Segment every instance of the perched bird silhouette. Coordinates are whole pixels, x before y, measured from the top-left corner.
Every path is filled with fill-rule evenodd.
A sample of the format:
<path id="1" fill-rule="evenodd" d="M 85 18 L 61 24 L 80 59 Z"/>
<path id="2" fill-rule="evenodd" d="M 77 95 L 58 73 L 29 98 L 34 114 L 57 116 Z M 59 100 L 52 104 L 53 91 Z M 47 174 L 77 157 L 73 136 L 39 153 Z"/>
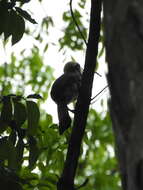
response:
<path id="1" fill-rule="evenodd" d="M 62 75 L 57 79 L 55 81 L 52 86 L 51 93 L 51 97 L 55 102 L 57 104 L 57 108 L 59 123 L 59 133 L 62 134 L 63 134 L 65 130 L 69 128 L 71 124 L 71 119 L 68 112 L 68 108 L 67 105 L 77 99 L 81 82 L 82 73 L 81 68 L 79 64 L 75 62 L 67 62 L 64 68 L 64 74 Z"/>

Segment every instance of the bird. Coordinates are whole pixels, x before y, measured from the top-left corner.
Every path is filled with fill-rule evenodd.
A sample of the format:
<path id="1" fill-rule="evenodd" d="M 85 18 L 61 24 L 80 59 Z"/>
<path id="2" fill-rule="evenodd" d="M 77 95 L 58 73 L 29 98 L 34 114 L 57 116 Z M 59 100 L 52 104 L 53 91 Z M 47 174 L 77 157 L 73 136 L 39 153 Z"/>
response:
<path id="1" fill-rule="evenodd" d="M 76 100 L 78 96 L 79 92 L 79 89 L 81 85 L 82 71 L 82 70 L 79 63 L 71 61 L 67 63 L 66 63 L 64 67 L 64 72 L 60 77 L 56 79 L 52 86 L 51 91 L 51 97 L 56 104 L 57 104 L 57 108 L 59 123 L 59 134 L 62 135 L 65 131 L 65 130 L 69 128 L 71 124 L 71 119 L 69 115 L 68 104 Z"/>

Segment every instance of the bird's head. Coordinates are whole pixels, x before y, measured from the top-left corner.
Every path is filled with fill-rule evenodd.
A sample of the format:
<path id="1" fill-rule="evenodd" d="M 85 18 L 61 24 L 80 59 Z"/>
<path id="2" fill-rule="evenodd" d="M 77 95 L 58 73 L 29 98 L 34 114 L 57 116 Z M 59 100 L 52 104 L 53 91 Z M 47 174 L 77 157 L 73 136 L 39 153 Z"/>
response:
<path id="1" fill-rule="evenodd" d="M 69 73 L 73 72 L 71 73 L 78 72 L 81 74 L 82 72 L 82 70 L 79 64 L 80 63 L 74 62 L 70 62 L 66 63 L 66 65 L 64 67 L 64 73 L 68 73 L 71 72 Z"/>

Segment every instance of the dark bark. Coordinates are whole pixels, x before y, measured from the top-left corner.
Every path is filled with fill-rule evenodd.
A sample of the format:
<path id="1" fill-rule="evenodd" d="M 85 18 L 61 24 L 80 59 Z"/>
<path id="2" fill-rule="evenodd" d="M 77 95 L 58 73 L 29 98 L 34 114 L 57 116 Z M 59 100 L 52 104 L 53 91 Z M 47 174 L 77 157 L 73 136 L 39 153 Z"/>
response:
<path id="1" fill-rule="evenodd" d="M 57 189 L 60 190 L 74 190 L 74 180 L 80 152 L 81 145 L 85 129 L 88 112 L 91 98 L 92 85 L 94 76 L 94 73 L 96 65 L 96 60 L 98 52 L 98 46 L 100 31 L 100 22 L 101 4 L 101 0 L 91 0 L 91 6 L 90 23 L 90 27 L 88 43 L 87 47 L 85 65 L 82 79 L 82 83 L 80 91 L 75 110 L 75 114 L 73 128 L 70 140 L 66 159 L 65 164 L 62 175 L 57 185 Z"/>
<path id="2" fill-rule="evenodd" d="M 108 73 L 108 80 L 110 88 L 111 97 L 110 104 L 110 109 L 113 126 L 116 142 L 116 151 L 119 162 L 120 170 L 121 174 L 122 186 L 124 190 L 143 190 L 143 18 L 143 1 L 137 0 L 104 0 L 104 20 L 105 36 L 106 54 L 108 65 L 109 72 Z"/>

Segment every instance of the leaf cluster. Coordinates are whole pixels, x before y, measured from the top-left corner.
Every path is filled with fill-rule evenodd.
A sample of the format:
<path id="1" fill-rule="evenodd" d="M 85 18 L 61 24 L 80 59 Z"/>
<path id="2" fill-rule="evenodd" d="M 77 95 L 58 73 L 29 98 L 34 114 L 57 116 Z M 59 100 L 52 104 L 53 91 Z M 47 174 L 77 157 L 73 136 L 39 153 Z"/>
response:
<path id="1" fill-rule="evenodd" d="M 0 169 L 8 175 L 11 176 L 16 176 L 8 183 L 14 183 L 15 190 L 24 189 L 32 190 L 36 186 L 39 190 L 50 189 L 56 189 L 56 184 L 62 170 L 70 135 L 70 129 L 66 132 L 64 136 L 59 136 L 58 131 L 58 126 L 54 124 L 51 115 L 41 113 L 41 118 L 39 121 L 39 110 L 37 104 L 32 99 L 42 98 L 37 93 L 23 98 L 22 96 L 10 95 L 3 97 L 1 101 L 1 116 L 0 122 L 1 126 L 0 151 Z M 115 190 L 121 189 L 118 185 L 119 181 L 118 167 L 114 157 L 113 146 L 114 145 L 109 114 L 101 115 L 94 110 L 90 110 L 86 132 L 84 137 L 83 146 L 81 150 L 81 156 L 78 168 L 76 181 L 78 186 L 84 182 L 85 178 L 88 178 L 88 183 L 83 188 L 84 190 L 96 188 L 100 190 L 108 189 Z M 6 125 L 2 125 L 3 122 Z M 9 173 L 6 173 L 8 169 Z M 0 178 L 2 178 L 1 174 Z"/>
<path id="2" fill-rule="evenodd" d="M 21 8 L 16 6 L 16 2 L 18 2 L 20 1 L 18 0 L 13 0 L 9 1 L 4 0 L 0 1 L 0 21 L 1 25 L 0 30 L 0 36 L 3 32 L 4 36 L 4 40 L 6 41 L 11 35 L 12 37 L 12 45 L 13 45 L 19 41 L 20 41 L 25 31 L 25 19 L 29 21 L 34 24 L 36 24 L 36 21 L 33 19 L 32 18 L 30 14 L 26 11 Z M 20 2 L 23 3 L 24 1 L 21 1 Z M 26 4 L 26 2 L 28 2 L 29 1 L 25 1 Z"/>
<path id="3" fill-rule="evenodd" d="M 46 99 L 48 95 L 48 91 L 54 78 L 52 74 L 53 70 L 50 66 L 46 65 L 43 64 L 43 58 L 39 53 L 38 49 L 34 48 L 33 48 L 31 53 L 32 54 L 26 57 L 22 54 L 24 54 L 26 50 L 23 50 L 20 55 L 21 56 L 21 60 L 17 60 L 16 56 L 13 53 L 11 56 L 11 62 L 9 63 L 5 63 L 0 65 L 0 78 L 1 76 L 0 87 L 1 93 L 4 95 L 11 93 L 15 93 L 20 94 L 27 95 L 27 90 L 29 87 L 30 94 L 32 90 L 32 93 L 41 94 L 44 100 Z"/>
<path id="4" fill-rule="evenodd" d="M 41 99 L 41 96 L 38 94 L 31 94 L 26 97 L 20 96 L 13 94 L 9 94 L 9 95 L 1 97 L 0 122 L 0 135 L 1 133 L 0 142 L 0 179 L 4 179 L 0 183 L 1 186 L 7 188 L 11 186 L 16 190 L 26 189 L 33 189 L 35 186 L 39 189 L 48 189 L 55 188 L 57 177 L 60 173 L 64 162 L 64 157 L 67 146 L 67 141 L 64 136 L 59 142 L 58 125 L 53 124 L 52 117 L 47 114 L 46 117 L 43 114 L 39 122 L 40 114 L 38 106 L 34 100 Z M 32 172 L 35 168 L 38 172 Z"/>
<path id="5" fill-rule="evenodd" d="M 0 132 L 1 136 L 0 141 L 0 161 L 2 170 L 6 170 L 4 169 L 7 168 L 11 171 L 10 172 L 14 171 L 16 173 L 20 172 L 21 167 L 24 160 L 24 150 L 27 149 L 29 150 L 29 155 L 28 159 L 29 163 L 29 168 L 31 169 L 37 160 L 39 152 L 39 150 L 35 137 L 34 137 L 37 132 L 39 123 L 40 114 L 39 109 L 36 103 L 30 99 L 41 99 L 41 96 L 37 94 L 30 95 L 25 98 L 21 96 L 18 96 L 14 94 L 9 94 L 9 95 L 1 97 L 1 101 L 0 108 L 1 106 L 0 123 Z M 2 173 L 0 173 L 0 178 L 2 178 Z M 14 183 L 17 181 L 13 180 L 11 181 Z"/>
<path id="6" fill-rule="evenodd" d="M 84 44 L 84 42 L 73 20 L 72 19 L 70 11 L 68 11 L 63 14 L 63 19 L 66 24 L 67 22 L 67 27 L 65 28 L 63 32 L 64 32 L 64 33 L 63 37 L 59 39 L 59 44 L 60 42 L 61 49 L 66 46 L 72 49 L 73 50 L 81 50 Z M 77 10 L 75 10 L 74 13 L 74 15 L 79 26 L 82 33 L 85 37 L 85 39 L 87 35 L 87 31 L 86 29 L 83 25 L 82 21 L 82 17 L 79 11 Z"/>
<path id="7" fill-rule="evenodd" d="M 85 176 L 88 177 L 89 181 L 87 185 L 83 189 L 87 190 L 86 189 L 95 187 L 100 190 L 110 189 L 113 190 L 118 190 L 121 188 L 118 184 L 120 180 L 119 177 L 117 161 L 116 162 L 114 151 L 114 139 L 112 131 L 112 124 L 111 122 L 109 113 L 99 113 L 92 109 L 91 109 L 88 116 L 87 126 L 86 131 L 84 137 L 82 152 L 82 156 L 81 156 L 78 169 L 79 181 L 83 182 L 85 178 Z"/>

